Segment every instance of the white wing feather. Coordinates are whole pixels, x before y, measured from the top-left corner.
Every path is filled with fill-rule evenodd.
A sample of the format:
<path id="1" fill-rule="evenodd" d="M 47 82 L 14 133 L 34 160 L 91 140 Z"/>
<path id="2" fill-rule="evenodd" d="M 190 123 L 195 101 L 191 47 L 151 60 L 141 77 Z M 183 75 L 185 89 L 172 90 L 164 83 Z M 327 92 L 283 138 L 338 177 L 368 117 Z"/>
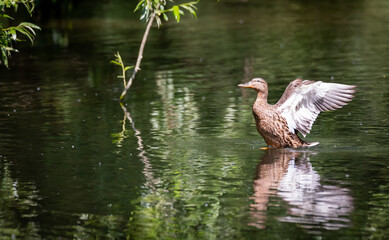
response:
<path id="1" fill-rule="evenodd" d="M 354 90 L 355 86 L 333 83 L 315 82 L 304 80 L 286 100 L 277 108 L 281 111 L 281 115 L 286 119 L 289 129 L 293 134 L 297 130 L 305 137 L 310 131 L 314 122 L 321 111 L 326 111 L 338 109 L 347 104 L 353 97 Z"/>

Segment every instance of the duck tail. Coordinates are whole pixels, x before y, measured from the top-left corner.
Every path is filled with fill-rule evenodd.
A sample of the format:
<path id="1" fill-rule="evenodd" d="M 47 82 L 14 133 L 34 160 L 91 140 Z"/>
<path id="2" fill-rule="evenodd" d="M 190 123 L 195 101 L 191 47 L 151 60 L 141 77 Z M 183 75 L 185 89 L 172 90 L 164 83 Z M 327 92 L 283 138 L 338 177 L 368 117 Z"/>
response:
<path id="1" fill-rule="evenodd" d="M 303 140 L 298 136 L 298 137 L 302 144 L 302 147 L 311 147 L 315 146 L 319 144 L 319 142 L 312 142 L 310 143 Z"/>
<path id="2" fill-rule="evenodd" d="M 315 146 L 319 144 L 319 142 L 310 142 L 312 143 L 305 142 L 305 146 L 307 147 L 311 147 Z"/>

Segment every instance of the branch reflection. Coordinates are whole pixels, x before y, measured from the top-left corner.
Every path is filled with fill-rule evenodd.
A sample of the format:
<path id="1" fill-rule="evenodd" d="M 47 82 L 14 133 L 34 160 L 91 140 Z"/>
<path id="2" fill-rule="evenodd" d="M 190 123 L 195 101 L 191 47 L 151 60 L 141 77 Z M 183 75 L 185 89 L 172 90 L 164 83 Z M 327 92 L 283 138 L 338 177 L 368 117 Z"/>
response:
<path id="1" fill-rule="evenodd" d="M 135 123 L 132 118 L 130 113 L 125 106 L 121 103 L 120 104 L 124 114 L 124 116 L 122 128 L 122 133 L 121 133 L 124 137 L 125 127 L 125 122 L 126 118 L 129 121 L 134 132 L 134 136 L 136 137 L 138 146 L 137 149 L 139 152 L 138 156 L 144 165 L 143 171 L 142 171 L 145 177 L 146 177 L 146 181 L 145 186 L 149 188 L 150 190 L 155 191 L 155 186 L 158 181 L 153 175 L 152 166 L 147 156 L 146 151 L 143 144 L 143 140 L 141 136 L 141 132 L 135 127 Z"/>
<path id="2" fill-rule="evenodd" d="M 251 213 L 253 220 L 249 225 L 261 228 L 266 228 L 267 211 L 268 207 L 277 204 L 272 202 L 272 198 L 276 199 L 280 198 L 287 203 L 287 214 L 277 219 L 280 221 L 298 223 L 301 227 L 310 229 L 319 228 L 334 230 L 351 225 L 349 216 L 353 210 L 353 200 L 349 193 L 348 189 L 337 186 L 325 185 L 320 182 L 321 178 L 319 174 L 315 171 L 310 162 L 310 156 L 316 154 L 312 152 L 287 149 L 268 149 L 256 169 L 256 178 L 253 183 L 254 191 L 253 197 L 254 203 L 251 207 Z"/>

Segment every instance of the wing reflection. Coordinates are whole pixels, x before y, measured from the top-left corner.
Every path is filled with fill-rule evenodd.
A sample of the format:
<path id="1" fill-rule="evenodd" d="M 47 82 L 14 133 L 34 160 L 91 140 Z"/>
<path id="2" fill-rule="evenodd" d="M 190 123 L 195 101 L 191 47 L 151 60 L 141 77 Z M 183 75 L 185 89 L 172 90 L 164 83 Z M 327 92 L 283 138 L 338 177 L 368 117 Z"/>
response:
<path id="1" fill-rule="evenodd" d="M 315 153 L 304 151 L 299 151 L 288 149 L 268 149 L 256 169 L 256 178 L 254 181 L 254 191 L 252 209 L 252 213 L 253 221 L 250 225 L 265 229 L 267 216 L 267 206 L 276 205 L 271 199 L 281 199 L 287 202 L 287 214 L 278 218 L 278 221 L 298 223 L 305 228 L 312 228 L 337 229 L 349 226 L 350 221 L 349 216 L 353 209 L 353 199 L 349 194 L 349 190 L 338 186 L 324 185 L 320 182 L 320 175 L 315 171 L 310 162 L 309 156 Z"/>

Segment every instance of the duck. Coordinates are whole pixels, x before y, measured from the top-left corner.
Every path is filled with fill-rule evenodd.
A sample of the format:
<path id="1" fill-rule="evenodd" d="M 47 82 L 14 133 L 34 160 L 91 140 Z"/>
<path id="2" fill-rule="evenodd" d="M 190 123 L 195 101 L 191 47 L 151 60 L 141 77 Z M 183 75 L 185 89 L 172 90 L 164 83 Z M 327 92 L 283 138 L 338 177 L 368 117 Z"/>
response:
<path id="1" fill-rule="evenodd" d="M 304 137 L 310 133 L 313 124 L 320 112 L 335 110 L 341 108 L 349 103 L 354 96 L 356 86 L 337 83 L 333 83 L 318 81 L 304 80 L 300 78 L 293 80 L 287 87 L 279 100 L 276 104 L 272 105 L 268 103 L 268 84 L 263 78 L 255 78 L 246 83 L 238 84 L 238 87 L 247 88 L 251 88 L 256 91 L 257 96 L 252 108 L 253 113 L 257 130 L 263 138 L 268 146 L 267 148 L 289 148 L 312 147 L 318 145 L 320 142 L 307 142 L 299 137 L 298 132 Z"/>

